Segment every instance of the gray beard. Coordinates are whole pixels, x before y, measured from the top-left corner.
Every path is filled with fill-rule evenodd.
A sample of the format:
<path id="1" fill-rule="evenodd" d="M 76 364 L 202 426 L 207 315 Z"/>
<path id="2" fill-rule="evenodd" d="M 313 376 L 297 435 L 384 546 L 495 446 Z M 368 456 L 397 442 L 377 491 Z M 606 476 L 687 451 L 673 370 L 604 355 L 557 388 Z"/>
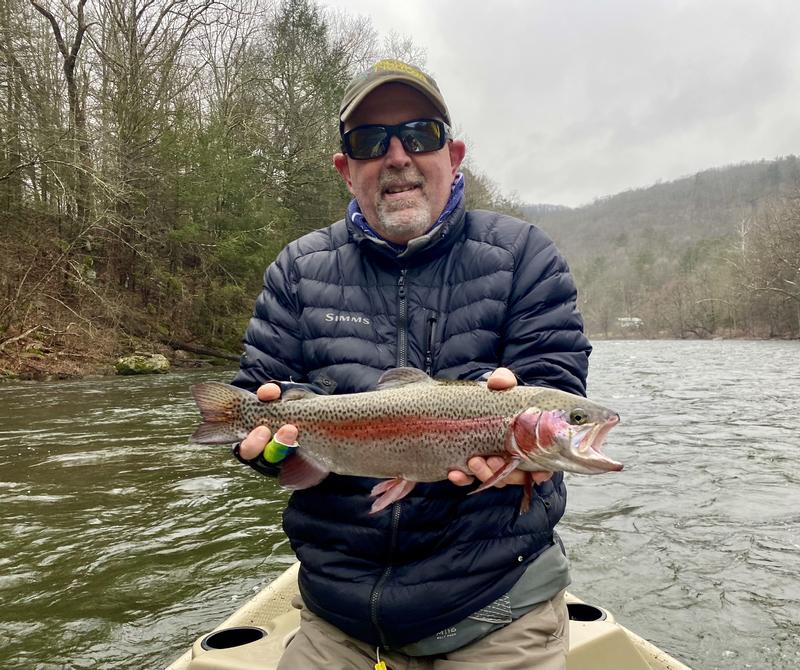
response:
<path id="1" fill-rule="evenodd" d="M 431 208 L 429 202 L 423 198 L 420 204 L 418 198 L 406 200 L 386 202 L 379 197 L 376 208 L 378 219 L 374 229 L 385 238 L 399 240 L 406 242 L 425 234 L 433 224 Z M 404 181 L 421 184 L 424 188 L 424 180 L 416 169 L 412 168 L 402 171 L 386 170 L 380 175 L 379 184 L 381 191 L 387 186 L 398 181 Z"/>
<path id="2" fill-rule="evenodd" d="M 422 236 L 429 230 L 433 223 L 430 207 L 427 202 L 413 207 L 402 207 L 403 201 L 389 204 L 382 202 L 377 207 L 378 220 L 375 226 L 376 231 L 383 237 L 389 239 L 402 239 L 406 241 Z"/>

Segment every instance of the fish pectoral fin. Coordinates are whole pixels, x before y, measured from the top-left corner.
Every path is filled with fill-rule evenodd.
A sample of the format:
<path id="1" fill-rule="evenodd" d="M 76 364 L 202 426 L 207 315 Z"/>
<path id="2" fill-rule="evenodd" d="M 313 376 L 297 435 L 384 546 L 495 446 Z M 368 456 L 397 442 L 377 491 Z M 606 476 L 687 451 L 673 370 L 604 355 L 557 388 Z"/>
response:
<path id="1" fill-rule="evenodd" d="M 476 489 L 467 494 L 471 495 L 482 491 L 507 478 L 519 464 L 522 460 L 518 457 L 511 457 L 506 462 L 505 466 L 496 472 Z"/>
<path id="2" fill-rule="evenodd" d="M 527 513 L 530 509 L 533 493 L 533 488 L 534 480 L 532 472 L 524 472 L 525 480 L 523 486 L 523 496 L 520 502 L 519 514 L 521 515 Z"/>
<path id="3" fill-rule="evenodd" d="M 302 490 L 319 484 L 330 473 L 325 467 L 303 454 L 302 449 L 298 449 L 282 463 L 279 478 L 279 483 L 282 487 L 293 490 Z"/>
<path id="4" fill-rule="evenodd" d="M 370 513 L 373 514 L 383 509 L 406 496 L 415 487 L 416 483 L 401 477 L 397 477 L 393 479 L 385 480 L 374 486 L 370 493 L 371 497 L 377 497 L 371 508 Z"/>

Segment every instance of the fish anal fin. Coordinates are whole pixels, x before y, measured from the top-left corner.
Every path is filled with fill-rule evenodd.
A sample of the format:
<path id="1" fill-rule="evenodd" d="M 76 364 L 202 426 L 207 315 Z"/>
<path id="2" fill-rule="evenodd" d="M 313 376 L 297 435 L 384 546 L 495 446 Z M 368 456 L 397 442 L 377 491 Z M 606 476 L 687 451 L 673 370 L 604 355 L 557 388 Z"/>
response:
<path id="1" fill-rule="evenodd" d="M 302 449 L 298 449 L 283 461 L 279 478 L 279 484 L 283 487 L 292 490 L 300 490 L 312 487 L 320 483 L 330 473 L 326 468 L 303 454 Z"/>
<path id="2" fill-rule="evenodd" d="M 520 457 L 509 457 L 504 467 L 494 472 L 494 474 L 485 481 L 476 489 L 470 492 L 468 495 L 472 495 L 480 492 L 504 480 L 514 471 L 521 461 Z"/>
<path id="3" fill-rule="evenodd" d="M 396 388 L 401 388 L 412 384 L 423 383 L 436 383 L 432 378 L 423 371 L 415 368 L 407 367 L 401 367 L 388 370 L 382 374 L 376 386 L 376 390 L 384 390 Z"/>
<path id="4" fill-rule="evenodd" d="M 405 497 L 415 486 L 416 482 L 400 477 L 382 481 L 373 488 L 370 495 L 376 498 L 369 513 L 373 514 L 382 510 L 391 504 Z"/>

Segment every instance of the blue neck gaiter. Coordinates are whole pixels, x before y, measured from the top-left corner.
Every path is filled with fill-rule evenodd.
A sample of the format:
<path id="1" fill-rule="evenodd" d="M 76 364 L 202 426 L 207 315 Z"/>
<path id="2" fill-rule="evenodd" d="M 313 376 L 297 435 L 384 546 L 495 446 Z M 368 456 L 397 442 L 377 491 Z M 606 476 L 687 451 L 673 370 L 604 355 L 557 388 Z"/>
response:
<path id="1" fill-rule="evenodd" d="M 347 216 L 350 221 L 363 232 L 370 237 L 386 242 L 389 246 L 397 251 L 405 250 L 405 245 L 394 243 L 381 237 L 369 224 L 361 211 L 357 201 L 354 197 L 350 202 L 347 209 Z M 448 200 L 441 214 L 433 225 L 426 233 L 429 233 L 442 223 L 458 206 L 462 202 L 464 195 L 464 177 L 463 173 L 458 173 L 455 178 L 451 187 L 451 192 Z"/>

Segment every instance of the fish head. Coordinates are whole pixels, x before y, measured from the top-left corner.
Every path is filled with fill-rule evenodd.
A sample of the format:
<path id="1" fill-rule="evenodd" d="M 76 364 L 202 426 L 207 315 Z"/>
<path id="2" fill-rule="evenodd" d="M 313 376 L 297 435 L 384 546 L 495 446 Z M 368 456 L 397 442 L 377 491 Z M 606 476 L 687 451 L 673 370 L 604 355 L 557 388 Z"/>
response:
<path id="1" fill-rule="evenodd" d="M 572 396 L 578 400 L 570 402 L 568 407 L 545 409 L 533 407 L 523 411 L 513 419 L 510 449 L 523 459 L 520 468 L 525 470 L 566 471 L 587 474 L 597 474 L 610 471 L 620 471 L 624 466 L 601 452 L 602 444 L 608 432 L 621 420 L 617 413 L 578 396 Z"/>

